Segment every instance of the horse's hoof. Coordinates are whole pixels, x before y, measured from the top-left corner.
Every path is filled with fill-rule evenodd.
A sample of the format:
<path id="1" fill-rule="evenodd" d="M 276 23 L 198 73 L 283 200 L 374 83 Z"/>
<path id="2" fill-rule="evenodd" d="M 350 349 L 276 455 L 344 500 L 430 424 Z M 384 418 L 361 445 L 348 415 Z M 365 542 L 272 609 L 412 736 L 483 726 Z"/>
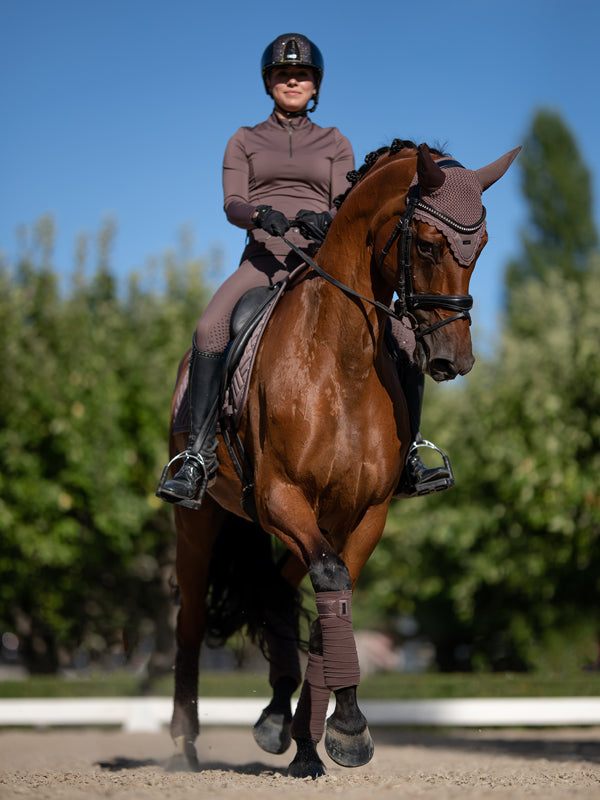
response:
<path id="1" fill-rule="evenodd" d="M 167 771 L 200 771 L 200 765 L 194 743 L 184 736 L 177 736 L 174 740 L 176 751 L 174 755 L 168 760 L 167 767 Z"/>
<path id="2" fill-rule="evenodd" d="M 374 752 L 374 744 L 367 726 L 361 732 L 353 734 L 344 733 L 336 729 L 328 722 L 325 737 L 325 749 L 328 755 L 335 763 L 345 767 L 356 767 L 365 765 L 372 759 Z"/>
<path id="3" fill-rule="evenodd" d="M 311 778 L 313 780 L 326 774 L 325 766 L 320 758 L 312 759 L 308 761 L 304 761 L 301 757 L 297 755 L 288 767 L 288 776 L 296 778 Z"/>
<path id="4" fill-rule="evenodd" d="M 288 767 L 288 776 L 298 778 L 312 778 L 313 780 L 326 774 L 325 766 L 318 755 L 315 740 L 308 739 L 296 739 L 297 753 L 295 757 Z"/>
<path id="5" fill-rule="evenodd" d="M 291 722 L 286 719 L 284 714 L 280 713 L 269 713 L 266 708 L 262 713 L 261 716 L 253 728 L 253 737 L 261 749 L 269 753 L 276 754 L 282 754 L 288 749 L 291 743 Z"/>

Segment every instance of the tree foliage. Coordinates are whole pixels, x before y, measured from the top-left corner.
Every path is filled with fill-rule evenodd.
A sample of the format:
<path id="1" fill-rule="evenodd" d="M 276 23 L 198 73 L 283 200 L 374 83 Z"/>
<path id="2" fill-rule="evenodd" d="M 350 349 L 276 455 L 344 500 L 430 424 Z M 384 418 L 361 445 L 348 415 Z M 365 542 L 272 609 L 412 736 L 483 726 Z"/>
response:
<path id="1" fill-rule="evenodd" d="M 164 257 L 159 274 L 160 291 L 153 290 L 151 276 L 132 276 L 127 287 L 120 291 L 109 267 L 114 226 L 109 222 L 99 231 L 96 268 L 88 278 L 82 256 L 68 291 L 61 291 L 51 265 L 53 222 L 48 218 L 39 221 L 24 240 L 23 252 L 13 268 L 4 263 L 0 272 L 1 353 L 0 377 L 0 629 L 17 631 L 25 663 L 33 670 L 50 671 L 72 658 L 76 647 L 94 655 L 122 649 L 121 630 L 154 636 L 167 613 L 173 541 L 169 510 L 153 496 L 166 457 L 169 408 L 177 363 L 188 347 L 194 324 L 207 298 L 202 263 L 185 252 Z"/>
<path id="2" fill-rule="evenodd" d="M 542 280 L 551 272 L 559 270 L 569 279 L 577 279 L 586 275 L 588 255 L 597 248 L 598 234 L 594 220 L 590 173 L 580 154 L 575 138 L 558 112 L 542 109 L 535 114 L 518 163 L 521 171 L 523 195 L 528 205 L 528 217 L 522 231 L 522 255 L 508 265 L 506 276 L 509 291 L 517 289 L 520 284 L 531 278 Z"/>

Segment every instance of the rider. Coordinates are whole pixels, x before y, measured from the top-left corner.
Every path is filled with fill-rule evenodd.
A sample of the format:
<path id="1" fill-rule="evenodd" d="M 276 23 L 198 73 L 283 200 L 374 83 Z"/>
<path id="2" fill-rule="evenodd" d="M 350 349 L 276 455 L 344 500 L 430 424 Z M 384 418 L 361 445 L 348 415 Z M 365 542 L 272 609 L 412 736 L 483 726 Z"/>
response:
<path id="1" fill-rule="evenodd" d="M 322 128 L 311 121 L 306 114 L 316 109 L 324 67 L 322 54 L 315 44 L 301 34 L 289 33 L 278 36 L 264 51 L 261 64 L 264 88 L 274 102 L 274 109 L 268 119 L 253 127 L 241 127 L 227 143 L 223 164 L 224 208 L 229 222 L 248 231 L 247 243 L 238 268 L 217 291 L 207 306 L 196 328 L 190 357 L 188 390 L 190 415 L 190 436 L 185 459 L 177 474 L 158 489 L 157 494 L 166 501 L 187 505 L 201 502 L 204 491 L 215 480 L 218 467 L 216 430 L 218 391 L 224 364 L 224 354 L 229 343 L 231 314 L 237 301 L 249 288 L 274 285 L 303 261 L 283 240 L 282 235 L 305 252 L 314 253 L 330 224 L 335 211 L 333 200 L 348 189 L 347 173 L 355 166 L 350 141 L 334 127 Z M 427 470 L 414 452 L 407 462 L 408 495 L 414 493 L 414 486 L 441 478 L 438 470 Z M 308 241 L 290 220 L 297 220 L 314 231 L 314 238 Z M 420 415 L 420 397 L 415 406 Z"/>

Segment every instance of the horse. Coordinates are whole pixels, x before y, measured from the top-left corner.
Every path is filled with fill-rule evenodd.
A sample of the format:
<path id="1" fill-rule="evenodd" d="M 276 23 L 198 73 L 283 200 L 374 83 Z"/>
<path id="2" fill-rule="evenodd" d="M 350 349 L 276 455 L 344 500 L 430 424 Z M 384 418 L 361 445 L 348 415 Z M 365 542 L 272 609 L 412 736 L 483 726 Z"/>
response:
<path id="1" fill-rule="evenodd" d="M 357 700 L 360 673 L 352 623 L 351 594 L 361 571 L 381 537 L 410 443 L 408 414 L 396 367 L 385 340 L 386 321 L 390 315 L 413 330 L 416 343 L 414 360 L 422 372 L 441 382 L 469 372 L 474 362 L 471 339 L 469 282 L 476 262 L 488 239 L 481 194 L 507 171 L 520 147 L 475 172 L 429 146 L 396 139 L 392 146 L 372 153 L 357 173 L 315 258 L 283 294 L 265 329 L 256 357 L 238 432 L 252 468 L 253 520 L 242 502 L 242 484 L 228 448 L 219 440 L 219 475 L 198 510 L 174 506 L 177 539 L 176 570 L 180 601 L 176 630 L 175 684 L 171 736 L 187 766 L 200 768 L 194 743 L 199 731 L 197 710 L 198 656 L 208 623 L 207 591 L 211 558 L 221 526 L 233 518 L 250 531 L 252 525 L 283 543 L 287 557 L 257 578 L 248 560 L 240 566 L 265 596 L 266 618 L 283 609 L 269 636 L 273 697 L 254 729 L 255 740 L 268 752 L 284 752 L 293 738 L 297 751 L 287 770 L 291 776 L 315 778 L 326 773 L 316 747 L 325 732 L 325 751 L 338 764 L 357 767 L 370 761 L 375 746 Z M 291 631 L 291 601 L 282 601 L 281 585 L 298 587 L 307 574 L 314 590 L 317 615 L 310 630 L 307 667 L 293 720 L 289 700 L 300 682 L 297 652 Z M 170 433 L 171 455 L 185 449 L 187 433 Z M 336 701 L 333 714 L 326 720 L 331 693 Z M 234 548 L 225 546 L 231 563 L 238 557 Z"/>

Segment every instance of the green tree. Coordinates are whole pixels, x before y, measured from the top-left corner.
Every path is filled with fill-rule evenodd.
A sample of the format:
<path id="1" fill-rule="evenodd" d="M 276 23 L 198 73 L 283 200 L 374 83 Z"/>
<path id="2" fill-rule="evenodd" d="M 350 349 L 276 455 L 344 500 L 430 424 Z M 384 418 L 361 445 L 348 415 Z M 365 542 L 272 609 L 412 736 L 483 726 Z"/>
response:
<path id="1" fill-rule="evenodd" d="M 156 637 L 171 608 L 169 580 L 174 553 L 170 509 L 154 497 L 156 483 L 166 458 L 170 400 L 177 364 L 187 348 L 197 318 L 208 297 L 203 264 L 182 244 L 181 252 L 164 256 L 148 273 L 131 277 L 128 287 L 118 288 L 109 263 L 114 226 L 107 222 L 99 233 L 97 263 L 90 278 L 86 278 L 85 248 L 80 240 L 78 265 L 70 290 L 61 293 L 51 263 L 53 224 L 47 218 L 23 235 L 24 249 L 14 269 L 4 263 L 0 272 L 0 311 L 2 315 L 0 387 L 0 628 L 18 633 L 23 659 L 32 671 L 53 671 L 80 650 L 95 658 L 122 650 L 121 630 Z"/>
<path id="2" fill-rule="evenodd" d="M 506 280 L 509 293 L 531 278 L 543 281 L 549 273 L 559 269 L 568 279 L 579 279 L 586 273 L 588 256 L 597 248 L 598 234 L 594 220 L 590 172 L 582 158 L 574 136 L 558 112 L 543 109 L 536 113 L 518 161 L 522 178 L 522 191 L 528 206 L 528 219 L 521 235 L 523 252 L 507 266 Z"/>

